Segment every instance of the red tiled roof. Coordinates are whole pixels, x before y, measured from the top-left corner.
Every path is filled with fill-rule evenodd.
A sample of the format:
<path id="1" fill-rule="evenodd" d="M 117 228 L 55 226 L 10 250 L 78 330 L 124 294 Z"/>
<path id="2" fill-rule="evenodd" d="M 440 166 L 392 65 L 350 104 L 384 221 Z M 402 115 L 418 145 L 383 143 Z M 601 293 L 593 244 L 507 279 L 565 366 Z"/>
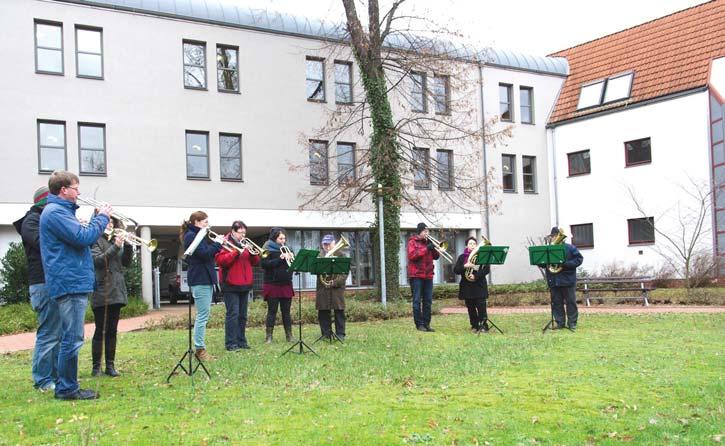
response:
<path id="1" fill-rule="evenodd" d="M 688 90 L 707 85 L 712 60 L 725 55 L 725 0 L 715 0 L 561 51 L 551 55 L 564 57 L 569 61 L 570 73 L 563 86 L 549 122 L 551 124 L 590 114 Z M 630 99 L 576 112 L 580 90 L 583 84 L 628 71 L 634 72 Z"/>

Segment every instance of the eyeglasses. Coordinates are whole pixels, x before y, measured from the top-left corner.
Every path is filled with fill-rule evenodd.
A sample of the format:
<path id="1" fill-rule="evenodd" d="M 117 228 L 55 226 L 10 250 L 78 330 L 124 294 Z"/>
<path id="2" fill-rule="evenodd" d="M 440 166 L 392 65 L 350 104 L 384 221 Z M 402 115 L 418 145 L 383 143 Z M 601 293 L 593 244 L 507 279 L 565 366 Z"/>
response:
<path id="1" fill-rule="evenodd" d="M 76 191 L 77 193 L 79 190 L 79 185 L 75 185 L 77 186 L 65 186 L 65 188 L 70 189 L 72 189 Z"/>

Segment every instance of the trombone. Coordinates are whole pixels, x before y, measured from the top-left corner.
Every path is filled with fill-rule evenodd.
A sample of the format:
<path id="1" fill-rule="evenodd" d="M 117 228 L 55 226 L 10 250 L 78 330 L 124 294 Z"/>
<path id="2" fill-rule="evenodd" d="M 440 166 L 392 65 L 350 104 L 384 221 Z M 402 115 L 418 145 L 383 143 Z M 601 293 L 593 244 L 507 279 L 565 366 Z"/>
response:
<path id="1" fill-rule="evenodd" d="M 207 232 L 207 236 L 213 241 L 221 244 L 224 249 L 230 252 L 234 252 L 234 250 L 238 251 L 241 254 L 245 249 L 237 246 L 231 242 L 225 237 L 209 229 Z"/>
<path id="2" fill-rule="evenodd" d="M 133 219 L 121 213 L 116 210 L 114 210 L 111 215 L 113 217 L 120 221 L 123 225 L 123 229 L 130 225 L 138 226 L 137 222 Z M 84 204 L 91 206 L 99 210 L 102 206 L 108 204 L 97 199 L 91 198 L 86 198 L 78 195 L 77 200 Z"/>
<path id="3" fill-rule="evenodd" d="M 294 262 L 295 256 L 291 249 L 284 245 L 282 245 L 281 247 L 280 245 L 280 250 L 281 254 L 284 254 L 288 257 L 284 260 L 286 260 L 288 267 Z"/>
<path id="4" fill-rule="evenodd" d="M 103 234 L 107 235 L 109 242 L 113 236 L 124 237 L 124 241 L 128 244 L 132 246 L 145 246 L 150 252 L 154 252 L 158 245 L 157 239 L 146 240 L 142 238 L 131 232 L 125 230 L 121 228 L 115 228 L 113 229 L 106 229 Z"/>
<path id="5" fill-rule="evenodd" d="M 433 244 L 435 249 L 441 257 L 450 263 L 453 263 L 453 259 L 452 255 L 447 252 L 448 243 L 444 241 L 442 242 L 433 237 L 429 235 L 427 236 L 428 241 Z"/>
<path id="6" fill-rule="evenodd" d="M 262 258 L 266 258 L 269 254 L 268 250 L 260 248 L 259 246 L 250 239 L 245 237 L 240 242 L 243 248 L 243 249 L 247 249 L 250 255 L 254 255 L 259 256 Z"/>

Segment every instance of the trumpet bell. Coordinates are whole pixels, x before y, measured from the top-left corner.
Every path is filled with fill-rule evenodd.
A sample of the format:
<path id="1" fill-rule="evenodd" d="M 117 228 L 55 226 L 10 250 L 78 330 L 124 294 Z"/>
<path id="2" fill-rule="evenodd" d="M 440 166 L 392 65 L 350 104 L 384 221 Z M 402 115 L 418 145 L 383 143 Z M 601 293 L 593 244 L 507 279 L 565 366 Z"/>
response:
<path id="1" fill-rule="evenodd" d="M 155 239 L 151 239 L 146 245 L 149 252 L 153 252 L 157 249 L 158 245 L 158 241 Z"/>

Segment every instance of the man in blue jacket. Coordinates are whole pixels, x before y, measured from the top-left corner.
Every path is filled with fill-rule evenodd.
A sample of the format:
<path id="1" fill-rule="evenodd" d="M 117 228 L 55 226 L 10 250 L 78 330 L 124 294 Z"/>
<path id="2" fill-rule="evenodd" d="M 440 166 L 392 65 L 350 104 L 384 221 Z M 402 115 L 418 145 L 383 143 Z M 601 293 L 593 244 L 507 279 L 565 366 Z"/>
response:
<path id="1" fill-rule="evenodd" d="M 570 244 L 564 243 L 566 251 L 566 259 L 560 272 L 553 273 L 546 268 L 546 276 L 551 295 L 553 316 L 558 329 L 567 327 L 565 322 L 568 318 L 568 329 L 576 330 L 578 315 L 578 311 L 575 292 L 576 284 L 576 269 L 583 263 L 583 257 L 576 247 Z M 551 237 L 554 238 L 559 234 L 559 227 L 553 227 L 551 230 Z M 566 304 L 566 313 L 565 315 L 564 304 Z"/>
<path id="2" fill-rule="evenodd" d="M 57 366 L 58 372 L 58 379 L 55 390 L 55 398 L 66 400 L 93 399 L 98 398 L 97 391 L 81 389 L 78 382 L 78 352 L 83 345 L 84 335 L 84 317 L 89 295 L 95 288 L 95 273 L 90 247 L 99 237 L 108 223 L 112 208 L 108 205 L 104 205 L 86 226 L 80 223 L 75 214 L 77 207 L 76 201 L 79 194 L 79 179 L 75 174 L 65 171 L 54 171 L 48 182 L 49 191 L 48 202 L 40 217 L 40 238 L 41 254 L 48 297 L 56 301 L 61 322 L 62 334 Z"/>

